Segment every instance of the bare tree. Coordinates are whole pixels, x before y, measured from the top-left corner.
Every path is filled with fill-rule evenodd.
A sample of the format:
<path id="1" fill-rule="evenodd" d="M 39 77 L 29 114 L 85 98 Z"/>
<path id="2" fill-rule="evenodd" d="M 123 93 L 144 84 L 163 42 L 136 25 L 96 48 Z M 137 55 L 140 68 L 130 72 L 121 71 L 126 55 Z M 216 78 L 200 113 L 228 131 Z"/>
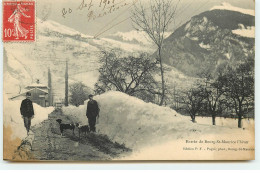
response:
<path id="1" fill-rule="evenodd" d="M 179 1 L 177 1 L 174 4 L 175 0 L 150 0 L 150 4 L 147 9 L 139 0 L 139 5 L 135 4 L 135 7 L 132 13 L 133 13 L 132 18 L 131 18 L 135 28 L 138 30 L 140 29 L 144 31 L 150 38 L 155 44 L 157 47 L 157 61 L 158 59 L 160 65 L 161 81 L 161 85 L 162 93 L 160 103 L 160 105 L 163 105 L 164 100 L 165 96 L 165 90 L 166 90 L 165 86 L 164 71 L 162 61 L 162 52 L 163 42 L 165 38 L 165 33 L 167 30 L 170 24 L 173 20 L 175 16 L 177 7 Z"/>
<path id="2" fill-rule="evenodd" d="M 209 77 L 205 79 L 205 85 L 203 86 L 204 88 L 205 96 L 207 104 L 207 107 L 212 117 L 212 125 L 216 125 L 216 120 L 215 120 L 218 113 L 221 113 L 223 104 L 226 100 L 224 96 L 225 91 L 224 86 L 223 76 L 222 73 L 218 73 L 218 75 L 217 79 L 210 79 Z"/>
<path id="3" fill-rule="evenodd" d="M 147 54 L 141 54 L 137 57 L 130 56 L 126 57 L 121 57 L 112 51 L 108 52 L 104 52 L 104 56 L 100 60 L 103 65 L 99 70 L 100 74 L 99 79 L 95 86 L 95 93 L 101 93 L 105 92 L 109 90 L 114 90 L 118 91 L 123 92 L 132 96 L 135 96 L 142 99 L 146 101 L 152 101 L 155 94 L 156 95 L 160 95 L 160 93 L 156 82 L 153 77 L 154 73 L 157 71 L 158 67 L 156 62 L 149 58 Z"/>
<path id="4" fill-rule="evenodd" d="M 224 103 L 226 103 L 227 102 L 225 97 L 224 94 L 225 93 L 223 77 L 223 71 L 225 71 L 226 66 L 222 66 L 224 67 L 219 67 L 214 74 L 208 68 L 204 70 L 199 74 L 198 75 L 202 80 L 199 85 L 203 88 L 204 88 L 205 99 L 206 101 L 204 107 L 203 112 L 211 115 L 212 119 L 212 125 L 216 125 L 216 118 L 217 114 L 221 113 L 223 108 Z"/>
<path id="5" fill-rule="evenodd" d="M 249 59 L 244 63 L 240 64 L 239 66 L 235 68 L 233 67 L 229 67 L 226 73 L 223 77 L 223 79 L 225 86 L 226 93 L 226 97 L 230 98 L 233 102 L 234 108 L 238 117 L 238 127 L 241 128 L 242 126 L 241 122 L 242 118 L 248 109 L 249 102 L 252 106 L 251 105 L 252 109 L 254 105 L 254 61 L 253 59 Z"/>
<path id="6" fill-rule="evenodd" d="M 188 91 L 184 92 L 184 96 L 182 96 L 182 104 L 184 104 L 186 109 L 189 113 L 193 123 L 195 123 L 196 114 L 200 111 L 203 105 L 205 97 L 204 89 L 203 88 L 199 86 L 199 87 L 189 89 Z"/>

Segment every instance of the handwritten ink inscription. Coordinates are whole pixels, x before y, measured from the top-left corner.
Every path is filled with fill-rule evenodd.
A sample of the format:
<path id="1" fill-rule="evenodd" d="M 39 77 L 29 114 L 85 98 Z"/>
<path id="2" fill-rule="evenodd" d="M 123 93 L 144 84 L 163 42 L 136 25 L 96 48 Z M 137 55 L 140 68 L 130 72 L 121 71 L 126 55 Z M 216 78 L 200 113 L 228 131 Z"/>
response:
<path id="1" fill-rule="evenodd" d="M 67 18 L 65 17 L 72 14 L 75 12 L 79 11 L 83 11 L 87 13 L 88 22 L 89 21 L 90 21 L 100 18 L 117 11 L 125 7 L 130 7 L 130 5 L 134 5 L 138 0 L 133 0 L 131 3 L 131 0 L 99 0 L 99 3 L 94 3 L 94 1 L 92 0 L 82 0 L 76 9 L 68 8 L 64 8 L 61 10 L 62 16 L 63 18 Z"/>

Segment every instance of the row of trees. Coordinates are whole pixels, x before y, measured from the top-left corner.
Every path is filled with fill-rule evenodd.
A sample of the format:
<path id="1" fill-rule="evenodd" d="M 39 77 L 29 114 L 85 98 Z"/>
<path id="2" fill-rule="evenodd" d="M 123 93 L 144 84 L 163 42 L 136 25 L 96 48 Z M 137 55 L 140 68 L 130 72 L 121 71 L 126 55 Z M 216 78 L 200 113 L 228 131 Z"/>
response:
<path id="1" fill-rule="evenodd" d="M 184 93 L 182 97 L 182 102 L 189 113 L 193 122 L 195 122 L 195 118 L 198 113 L 202 113 L 204 112 L 209 113 L 212 117 L 212 124 L 215 125 L 216 123 L 216 116 L 222 113 L 227 107 L 230 110 L 234 110 L 238 118 L 238 127 L 241 128 L 242 127 L 241 122 L 242 119 L 248 111 L 253 110 L 254 104 L 254 59 L 250 59 L 245 62 L 235 67 L 229 66 L 228 65 L 218 70 L 217 75 L 214 79 L 210 74 L 204 74 L 204 81 L 197 83 L 196 87 L 192 88 Z"/>

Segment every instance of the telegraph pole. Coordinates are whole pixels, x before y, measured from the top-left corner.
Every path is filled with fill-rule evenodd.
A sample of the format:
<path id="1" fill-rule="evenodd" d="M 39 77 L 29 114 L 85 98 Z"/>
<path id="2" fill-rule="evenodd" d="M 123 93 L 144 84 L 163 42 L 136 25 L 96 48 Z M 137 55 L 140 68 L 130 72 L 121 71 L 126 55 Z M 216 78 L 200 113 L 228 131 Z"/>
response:
<path id="1" fill-rule="evenodd" d="M 66 61 L 65 77 L 65 106 L 68 106 L 68 58 Z"/>
<path id="2" fill-rule="evenodd" d="M 49 106 L 53 106 L 53 100 L 52 91 L 52 87 L 51 72 L 49 67 L 48 70 L 48 98 Z"/>

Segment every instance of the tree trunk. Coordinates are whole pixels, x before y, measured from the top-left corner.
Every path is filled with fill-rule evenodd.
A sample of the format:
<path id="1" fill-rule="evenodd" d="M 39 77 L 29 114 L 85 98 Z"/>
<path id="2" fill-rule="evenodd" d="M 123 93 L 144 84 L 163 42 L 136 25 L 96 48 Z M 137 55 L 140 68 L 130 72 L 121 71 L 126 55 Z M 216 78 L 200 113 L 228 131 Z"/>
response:
<path id="1" fill-rule="evenodd" d="M 192 115 L 191 118 L 192 118 L 192 122 L 195 123 L 196 123 L 195 119 L 195 115 Z"/>
<path id="2" fill-rule="evenodd" d="M 239 107 L 238 120 L 238 128 L 242 128 L 242 123 L 241 125 L 243 111 L 242 108 L 242 101 L 239 101 Z"/>
<path id="3" fill-rule="evenodd" d="M 161 79 L 162 93 L 161 100 L 159 105 L 162 106 L 164 101 L 165 93 L 165 87 L 164 74 L 162 61 L 161 54 L 161 50 L 159 47 L 158 53 L 160 65 Z"/>
<path id="4" fill-rule="evenodd" d="M 216 124 L 215 120 L 216 116 L 213 112 L 212 117 L 212 125 L 216 125 Z"/>
<path id="5" fill-rule="evenodd" d="M 242 115 L 240 113 L 238 116 L 238 128 L 242 128 L 242 123 L 241 125 L 242 119 Z"/>

